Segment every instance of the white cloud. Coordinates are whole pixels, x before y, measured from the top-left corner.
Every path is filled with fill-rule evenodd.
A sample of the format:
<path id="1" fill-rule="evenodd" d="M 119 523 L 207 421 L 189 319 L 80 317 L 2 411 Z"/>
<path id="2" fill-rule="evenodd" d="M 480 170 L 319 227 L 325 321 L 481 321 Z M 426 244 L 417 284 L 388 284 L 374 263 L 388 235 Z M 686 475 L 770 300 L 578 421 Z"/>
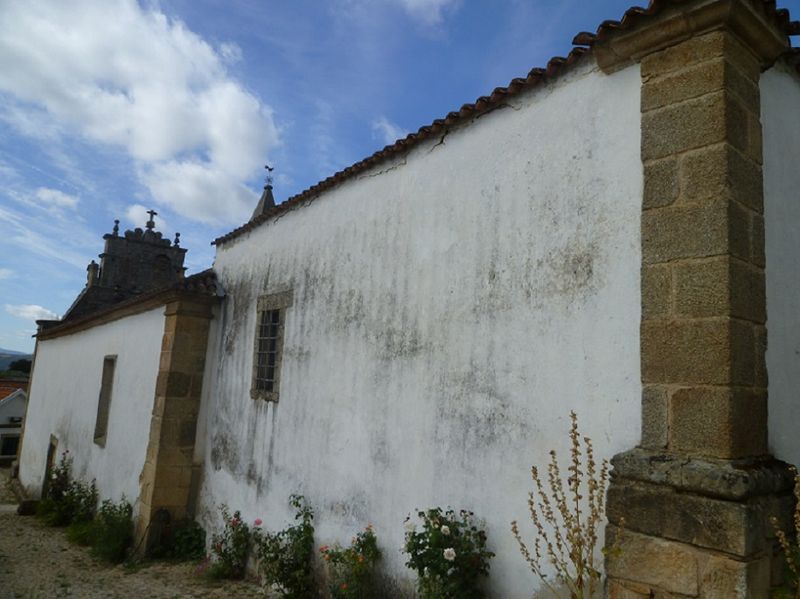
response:
<path id="1" fill-rule="evenodd" d="M 151 209 L 139 204 L 133 204 L 127 207 L 125 214 L 126 220 L 134 227 L 144 228 L 146 223 L 151 218 L 147 211 Z M 159 213 L 154 217 L 155 229 L 167 235 L 169 227 L 165 219 Z"/>
<path id="2" fill-rule="evenodd" d="M 215 49 L 183 24 L 152 8 L 144 9 L 134 0 L 88 0 L 66 3 L 55 0 L 32 0 L 24 2 L 0 2 L 0 91 L 7 99 L 0 104 L 1 118 L 15 125 L 20 132 L 32 136 L 62 136 L 76 133 L 93 142 L 121 147 L 136 161 L 141 179 L 157 202 L 167 205 L 183 216 L 202 221 L 241 222 L 256 200 L 254 192 L 243 205 L 242 183 L 258 172 L 269 150 L 278 143 L 278 131 L 270 109 L 233 79 L 225 67 L 241 57 L 241 48 L 228 42 Z M 187 202 L 185 189 L 203 191 L 203 195 Z M 212 189 L 203 186 L 213 180 Z"/>
<path id="3" fill-rule="evenodd" d="M 78 198 L 58 190 L 44 187 L 41 187 L 36 190 L 35 194 L 39 201 L 45 205 L 58 208 L 66 208 L 75 209 L 78 204 Z"/>
<path id="4" fill-rule="evenodd" d="M 6 312 L 18 318 L 31 321 L 42 320 L 51 320 L 57 318 L 57 314 L 41 306 L 33 304 L 27 304 L 17 305 L 5 304 L 4 309 L 5 307 Z"/>
<path id="5" fill-rule="evenodd" d="M 227 42 L 220 44 L 219 49 L 220 54 L 224 61 L 229 64 L 234 64 L 240 61 L 243 56 L 241 48 L 235 42 Z"/>
<path id="6" fill-rule="evenodd" d="M 21 250 L 39 255 L 53 261 L 59 261 L 83 270 L 86 266 L 86 254 L 95 249 L 93 245 L 86 245 L 92 243 L 93 239 L 89 231 L 82 225 L 74 222 L 70 224 L 71 230 L 70 244 L 64 244 L 64 223 L 59 219 L 33 219 L 27 214 L 0 205 L 0 234 L 11 246 L 18 246 Z"/>
<path id="7" fill-rule="evenodd" d="M 13 270 L 6 268 L 0 268 L 0 280 L 12 278 L 15 274 Z"/>
<path id="8" fill-rule="evenodd" d="M 403 7 L 410 16 L 426 26 L 434 26 L 440 24 L 443 19 L 443 11 L 456 8 L 461 0 L 394 0 Z"/>
<path id="9" fill-rule="evenodd" d="M 408 135 L 408 131 L 396 124 L 390 121 L 385 117 L 381 117 L 372 123 L 372 129 L 374 134 L 382 139 L 386 145 L 390 145 L 399 139 Z"/>

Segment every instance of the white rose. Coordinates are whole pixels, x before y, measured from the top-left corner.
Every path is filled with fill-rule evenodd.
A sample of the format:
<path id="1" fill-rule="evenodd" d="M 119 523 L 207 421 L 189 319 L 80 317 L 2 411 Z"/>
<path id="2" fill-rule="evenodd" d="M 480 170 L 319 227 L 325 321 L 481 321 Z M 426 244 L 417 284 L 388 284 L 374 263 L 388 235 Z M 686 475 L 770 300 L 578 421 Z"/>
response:
<path id="1" fill-rule="evenodd" d="M 450 561 L 454 561 L 456 556 L 456 551 L 452 548 L 446 548 L 443 553 L 443 556 L 445 560 Z"/>
<path id="2" fill-rule="evenodd" d="M 442 534 L 445 535 L 450 535 L 450 530 L 448 526 L 446 525 L 442 525 L 440 529 Z"/>
<path id="3" fill-rule="evenodd" d="M 410 520 L 406 520 L 404 524 L 404 529 L 405 527 L 406 532 L 411 533 L 415 532 L 416 526 L 414 522 Z"/>

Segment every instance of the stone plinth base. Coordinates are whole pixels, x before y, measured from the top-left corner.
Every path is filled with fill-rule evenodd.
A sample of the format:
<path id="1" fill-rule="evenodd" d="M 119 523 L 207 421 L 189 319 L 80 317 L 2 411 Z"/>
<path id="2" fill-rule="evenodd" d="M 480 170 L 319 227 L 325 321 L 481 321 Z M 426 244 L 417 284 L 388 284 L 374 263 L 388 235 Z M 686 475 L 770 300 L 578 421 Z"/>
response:
<path id="1" fill-rule="evenodd" d="M 624 518 L 625 523 L 618 553 L 607 558 L 608 596 L 613 599 L 670 598 L 767 599 L 770 588 L 780 583 L 782 559 L 778 552 L 770 517 L 777 517 L 785 530 L 790 530 L 793 507 L 792 477 L 787 465 L 771 458 L 731 461 L 698 459 L 637 449 L 614 457 L 607 509 L 610 524 L 606 537 L 613 540 L 617 535 L 616 525 Z"/>

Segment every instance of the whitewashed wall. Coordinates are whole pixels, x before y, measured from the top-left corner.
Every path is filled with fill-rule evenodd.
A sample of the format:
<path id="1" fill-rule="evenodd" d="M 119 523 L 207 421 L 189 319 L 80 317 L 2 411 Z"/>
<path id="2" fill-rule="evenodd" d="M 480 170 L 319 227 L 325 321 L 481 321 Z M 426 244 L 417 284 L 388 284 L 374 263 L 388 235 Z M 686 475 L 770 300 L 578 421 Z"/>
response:
<path id="1" fill-rule="evenodd" d="M 20 461 L 20 479 L 29 493 L 39 493 L 43 479 L 50 436 L 58 437 L 58 456 L 67 448 L 72 456 L 75 476 L 88 481 L 95 477 L 101 498 L 120 499 L 123 494 L 131 501 L 139 496 L 139 480 L 147 448 L 164 325 L 164 306 L 70 335 L 38 343 Z M 108 431 L 105 447 L 97 446 L 93 441 L 104 356 L 117 355 L 110 408 Z"/>
<path id="2" fill-rule="evenodd" d="M 216 522 L 215 507 L 220 501 L 272 527 L 283 527 L 289 515 L 287 499 L 292 492 L 305 495 L 317 512 L 317 543 L 346 542 L 369 521 L 375 525 L 387 569 L 407 587 L 413 579 L 401 553 L 404 517 L 416 508 L 447 505 L 474 510 L 485 522 L 493 551 L 491 588 L 497 597 L 528 599 L 536 585 L 508 529 L 511 519 L 526 520 L 530 465 L 545 462 L 550 447 L 567 456 L 568 412 L 575 409 L 602 457 L 630 448 L 639 442 L 640 402 L 639 332 L 640 314 L 640 223 L 642 187 L 638 66 L 607 77 L 587 63 L 556 83 L 523 96 L 436 141 L 425 143 L 410 154 L 329 191 L 313 203 L 286 214 L 220 249 L 214 266 L 228 294 L 206 374 L 207 465 L 201 500 L 205 521 Z M 257 295 L 293 289 L 294 305 L 288 311 L 279 404 L 249 399 Z"/>
<path id="3" fill-rule="evenodd" d="M 764 148 L 764 171 L 768 338 L 767 361 L 769 381 L 769 413 L 770 449 L 778 458 L 800 465 L 800 435 L 798 429 L 800 414 L 800 77 L 787 67 L 780 64 L 762 75 L 760 87 Z"/>
<path id="4" fill-rule="evenodd" d="M 0 429 L 8 427 L 11 418 L 21 418 L 25 416 L 27 397 L 24 391 L 20 393 L 14 391 L 0 401 Z"/>

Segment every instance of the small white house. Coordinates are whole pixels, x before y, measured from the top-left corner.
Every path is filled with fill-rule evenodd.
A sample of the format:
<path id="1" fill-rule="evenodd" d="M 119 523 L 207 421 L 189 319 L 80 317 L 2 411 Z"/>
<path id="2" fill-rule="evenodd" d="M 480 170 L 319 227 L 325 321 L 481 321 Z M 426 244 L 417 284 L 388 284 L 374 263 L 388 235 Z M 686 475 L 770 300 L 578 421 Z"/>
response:
<path id="1" fill-rule="evenodd" d="M 16 389 L 8 395 L 0 400 L 0 464 L 10 463 L 16 458 L 19 445 L 21 428 L 27 405 L 27 393 L 22 389 Z"/>

